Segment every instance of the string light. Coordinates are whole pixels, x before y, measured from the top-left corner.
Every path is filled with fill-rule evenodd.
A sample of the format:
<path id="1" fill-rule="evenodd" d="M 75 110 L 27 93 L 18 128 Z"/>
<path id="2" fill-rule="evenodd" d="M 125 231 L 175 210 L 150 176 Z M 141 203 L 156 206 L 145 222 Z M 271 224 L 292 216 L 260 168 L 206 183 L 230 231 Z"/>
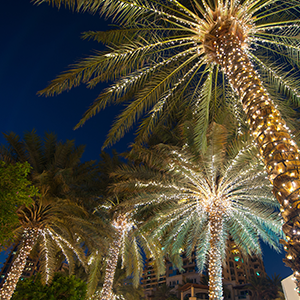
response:
<path id="1" fill-rule="evenodd" d="M 209 299 L 219 300 L 223 298 L 222 283 L 222 261 L 225 251 L 225 241 L 228 237 L 228 233 L 239 231 L 246 243 L 247 252 L 259 253 L 258 237 L 262 237 L 264 241 L 270 240 L 265 232 L 265 228 L 270 229 L 269 234 L 275 240 L 279 238 L 281 230 L 281 224 L 276 215 L 271 213 L 268 209 L 263 209 L 260 204 L 268 199 L 268 205 L 276 206 L 276 200 L 271 195 L 267 178 L 261 163 L 258 159 L 250 163 L 245 163 L 245 159 L 254 146 L 248 143 L 243 148 L 238 151 L 235 156 L 225 161 L 219 157 L 222 155 L 209 152 L 197 163 L 187 150 L 170 150 L 165 158 L 169 164 L 166 168 L 165 178 L 162 182 L 154 180 L 141 182 L 137 180 L 136 187 L 141 189 L 142 193 L 136 200 L 140 206 L 152 204 L 156 204 L 160 207 L 168 206 L 158 213 L 154 221 L 158 226 L 152 229 L 149 238 L 150 243 L 157 240 L 161 241 L 165 251 L 170 255 L 185 243 L 190 247 L 198 242 L 197 259 L 197 265 L 200 273 L 205 265 L 208 261 L 209 279 Z M 199 236 L 202 232 L 206 235 L 198 241 Z M 225 229 L 222 224 L 226 222 Z"/>
<path id="2" fill-rule="evenodd" d="M 112 291 L 115 272 L 116 268 L 121 247 L 125 245 L 125 238 L 128 233 L 133 227 L 133 222 L 128 218 L 127 214 L 120 214 L 112 221 L 112 226 L 116 229 L 117 235 L 113 241 L 110 247 L 106 265 L 105 277 L 100 299 L 103 300 L 109 300 L 113 299 L 113 293 Z"/>
<path id="3" fill-rule="evenodd" d="M 0 295 L 2 300 L 7 300 L 11 299 L 17 284 L 20 278 L 25 267 L 27 258 L 32 250 L 37 238 L 38 231 L 34 229 L 25 228 L 23 233 L 24 239 L 20 249 L 16 258 L 14 261 L 5 281 L 0 291 Z"/>

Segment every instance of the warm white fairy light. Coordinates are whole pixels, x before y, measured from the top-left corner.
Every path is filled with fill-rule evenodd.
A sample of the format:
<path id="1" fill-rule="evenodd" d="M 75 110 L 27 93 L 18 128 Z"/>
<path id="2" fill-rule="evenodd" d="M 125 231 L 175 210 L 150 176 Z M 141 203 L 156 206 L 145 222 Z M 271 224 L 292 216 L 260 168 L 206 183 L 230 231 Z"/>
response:
<path id="1" fill-rule="evenodd" d="M 0 295 L 2 300 L 7 300 L 11 299 L 13 293 L 25 267 L 27 258 L 32 250 L 36 240 L 37 236 L 37 230 L 33 229 L 25 228 L 23 234 L 24 238 L 17 256 L 12 265 L 11 269 L 8 274 L 2 287 L 0 290 Z"/>
<path id="2" fill-rule="evenodd" d="M 49 280 L 49 275 L 50 271 L 49 266 L 49 255 L 48 242 L 47 240 L 45 231 L 40 229 L 39 232 L 43 237 L 44 246 L 45 254 L 45 264 L 46 280 L 45 279 L 46 284 L 47 284 Z"/>
<path id="3" fill-rule="evenodd" d="M 147 195 L 144 202 L 143 194 L 137 198 L 141 205 L 157 204 L 164 203 L 170 205 L 170 209 L 165 209 L 158 213 L 155 220 L 159 224 L 159 228 L 153 228 L 150 235 L 150 242 L 164 238 L 164 233 L 168 232 L 167 240 L 173 252 L 177 241 L 182 241 L 184 235 L 192 233 L 191 226 L 199 226 L 206 234 L 206 238 L 199 241 L 201 248 L 197 254 L 197 260 L 198 268 L 202 269 L 205 262 L 207 262 L 210 276 L 210 299 L 222 299 L 222 261 L 224 245 L 223 222 L 226 222 L 226 231 L 231 226 L 243 234 L 247 241 L 247 246 L 255 253 L 259 251 L 258 240 L 258 235 L 265 241 L 270 240 L 264 230 L 266 226 L 275 232 L 280 232 L 281 224 L 274 217 L 270 217 L 270 212 L 265 212 L 263 207 L 255 214 L 253 210 L 255 205 L 259 206 L 261 201 L 267 201 L 272 206 L 276 206 L 276 201 L 270 193 L 270 184 L 259 160 L 254 160 L 249 164 L 243 161 L 249 154 L 253 145 L 248 143 L 241 150 L 224 165 L 220 165 L 220 154 L 205 156 L 199 166 L 188 153 L 188 149 L 184 150 L 173 150 L 168 153 L 168 157 L 171 167 L 165 169 L 172 179 L 172 184 L 168 185 L 168 177 L 162 182 L 152 180 L 148 182 L 138 182 L 137 186 Z M 147 199 L 152 197 L 150 192 L 153 187 L 154 193 L 151 202 Z M 206 223 L 209 229 L 205 230 Z M 150 190 L 145 191 L 145 187 Z M 252 203 L 256 203 L 253 207 Z"/>
<path id="4" fill-rule="evenodd" d="M 118 260 L 121 247 L 125 245 L 125 238 L 129 231 L 133 228 L 134 224 L 130 219 L 130 217 L 126 214 L 120 214 L 112 221 L 112 226 L 116 229 L 117 235 L 113 241 L 111 247 L 110 245 L 109 253 L 107 258 L 105 276 L 103 287 L 101 294 L 101 300 L 108 300 L 112 299 L 113 292 L 112 291 L 115 272 Z"/>
<path id="5" fill-rule="evenodd" d="M 83 261 L 82 257 L 76 248 L 77 247 L 74 247 L 65 239 L 60 235 L 59 236 L 56 232 L 48 230 L 47 228 L 47 233 L 54 239 L 60 248 L 63 246 L 58 242 L 60 241 L 65 244 L 68 248 L 72 250 L 77 257 L 79 261 L 80 261 L 83 266 L 85 266 L 85 262 Z M 66 254 L 65 251 L 64 254 Z"/>
<path id="6" fill-rule="evenodd" d="M 283 228 L 289 240 L 289 251 L 300 254 L 300 238 L 292 232 L 299 232 L 299 217 L 294 217 L 293 212 L 299 209 L 299 200 L 300 178 L 298 169 L 300 168 L 299 149 L 293 142 L 290 132 L 254 68 L 254 64 L 268 74 L 271 79 L 278 84 L 285 94 L 294 98 L 299 98 L 299 92 L 291 80 L 292 76 L 282 77 L 272 70 L 264 62 L 251 55 L 258 49 L 267 50 L 270 54 L 275 52 L 275 58 L 281 57 L 291 62 L 287 68 L 291 74 L 298 76 L 291 66 L 299 60 L 300 47 L 297 38 L 300 32 L 300 23 L 296 13 L 298 8 L 294 1 L 286 1 L 283 7 L 280 1 L 245 1 L 233 0 L 201 1 L 188 7 L 178 0 L 152 1 L 103 0 L 96 4 L 87 5 L 85 9 L 94 12 L 99 9 L 101 13 L 113 18 L 123 26 L 142 30 L 136 41 L 128 41 L 124 47 L 119 44 L 115 50 L 100 57 L 105 60 L 104 69 L 112 70 L 114 66 L 126 61 L 129 67 L 132 61 L 134 66 L 141 65 L 130 76 L 131 70 L 122 65 L 117 68 L 118 76 L 127 76 L 105 92 L 109 94 L 98 107 L 104 107 L 110 100 L 113 104 L 118 97 L 134 90 L 134 82 L 138 90 L 143 89 L 143 80 L 154 78 L 155 71 L 152 67 L 157 66 L 156 70 L 165 71 L 166 61 L 175 62 L 174 67 L 182 65 L 197 54 L 199 58 L 191 61 L 183 72 L 178 67 L 178 73 L 174 72 L 166 84 L 168 91 L 162 87 L 166 81 L 164 77 L 151 92 L 159 102 L 155 107 L 155 100 L 151 103 L 139 98 L 138 106 L 153 108 L 153 121 L 150 121 L 152 127 L 161 110 L 166 106 L 166 98 L 170 97 L 172 91 L 179 89 L 189 91 L 189 81 L 179 82 L 182 76 L 202 59 L 204 66 L 190 76 L 199 82 L 193 103 L 198 111 L 200 102 L 207 100 L 209 93 L 205 93 L 212 81 L 210 76 L 221 69 L 226 76 L 233 91 L 239 96 L 248 120 L 252 135 L 259 150 L 259 156 L 265 164 L 269 178 L 274 187 L 274 192 L 280 204 L 285 224 Z M 116 133 L 115 140 L 127 130 L 131 123 L 123 116 L 123 125 L 114 127 Z M 66 78 L 59 87 L 57 81 L 49 89 L 49 94 L 69 88 L 70 84 Z M 300 263 L 295 260 L 288 264 L 297 272 L 300 268 Z M 71 72 L 72 79 L 77 84 L 82 78 L 82 65 L 75 81 L 73 78 L 75 72 Z M 154 39 L 148 39 L 143 31 L 148 25 Z M 101 62 L 94 69 L 96 79 L 100 78 Z M 133 120 L 139 115 L 137 109 L 133 109 Z M 146 59 L 139 60 L 144 52 Z M 133 15 L 133 23 L 129 18 Z M 95 114 L 95 109 L 89 116 Z M 82 9 L 81 3 L 78 8 Z"/>
<path id="7" fill-rule="evenodd" d="M 103 299 L 102 296 L 103 290 L 99 290 L 101 291 L 96 291 L 92 296 L 87 299 L 89 300 L 96 300 Z M 127 300 L 129 299 L 125 299 L 123 295 L 117 295 L 113 293 L 112 292 L 110 300 Z"/>

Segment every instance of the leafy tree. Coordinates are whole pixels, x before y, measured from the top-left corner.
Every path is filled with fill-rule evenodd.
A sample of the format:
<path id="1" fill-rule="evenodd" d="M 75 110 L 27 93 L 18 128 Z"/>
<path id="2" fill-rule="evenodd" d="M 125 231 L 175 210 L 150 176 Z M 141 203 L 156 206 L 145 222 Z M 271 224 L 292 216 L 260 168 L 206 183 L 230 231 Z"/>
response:
<path id="1" fill-rule="evenodd" d="M 77 279 L 74 275 L 68 276 L 64 276 L 60 273 L 56 273 L 53 278 L 52 283 L 45 285 L 42 284 L 41 275 L 37 273 L 37 275 L 19 282 L 17 286 L 16 290 L 12 298 L 12 300 L 72 300 L 81 300 L 85 298 L 86 290 L 86 284 L 83 280 Z"/>
<path id="2" fill-rule="evenodd" d="M 104 225 L 87 213 L 79 203 L 78 199 L 84 200 L 92 196 L 88 192 L 86 196 L 83 191 L 78 195 L 78 184 L 84 191 L 85 181 L 89 179 L 90 169 L 94 162 L 80 163 L 80 159 L 84 149 L 83 145 L 75 148 L 74 142 L 58 143 L 54 134 L 47 134 L 44 141 L 33 132 L 24 134 L 24 140 L 20 141 L 19 137 L 13 133 L 4 135 L 9 145 L 1 149 L 1 155 L 8 160 L 22 163 L 28 161 L 32 167 L 29 178 L 39 190 L 39 194 L 34 197 L 32 205 L 26 206 L 21 206 L 17 211 L 19 223 L 15 233 L 17 235 L 16 242 L 20 243 L 18 254 L 6 279 L 0 291 L 1 299 L 10 299 L 26 264 L 27 257 L 35 247 L 39 247 L 42 276 L 42 281 L 47 283 L 52 278 L 55 267 L 57 252 L 61 252 L 68 262 L 71 274 L 73 270 L 74 256 L 86 267 L 85 256 L 83 246 L 90 248 L 97 246 L 99 252 L 105 248 L 105 241 L 100 241 L 101 234 L 107 235 L 103 229 Z"/>
<path id="3" fill-rule="evenodd" d="M 27 176 L 31 169 L 30 165 L 26 162 L 24 163 L 8 164 L 3 161 L 0 161 L 0 203 L 1 207 L 0 216 L 0 245 L 5 246 L 8 242 L 8 241 L 13 239 L 13 231 L 18 224 L 18 218 L 16 211 L 20 206 L 24 205 L 28 205 L 32 203 L 32 198 L 36 196 L 37 190 L 27 178 Z"/>
<path id="4" fill-rule="evenodd" d="M 286 264 L 294 270 L 298 285 L 300 289 L 300 239 L 298 233 L 300 229 L 300 209 L 299 200 L 300 174 L 298 169 L 300 164 L 299 149 L 293 140 L 290 131 L 276 106 L 282 100 L 299 105 L 300 93 L 297 85 L 299 69 L 299 1 L 295 0 L 227 0 L 220 1 L 196 0 L 189 1 L 171 0 L 150 1 L 146 0 L 104 0 L 100 1 L 88 0 L 81 1 L 71 0 L 34 0 L 35 3 L 51 3 L 58 6 L 64 5 L 80 11 L 98 12 L 118 22 L 122 28 L 104 32 L 86 32 L 83 37 L 100 41 L 109 46 L 109 50 L 102 53 L 97 53 L 77 63 L 68 71 L 59 76 L 41 93 L 45 95 L 53 95 L 83 83 L 92 88 L 102 81 L 116 81 L 99 95 L 78 125 L 82 125 L 86 120 L 110 104 L 129 102 L 126 108 L 120 115 L 111 130 L 105 146 L 116 141 L 147 111 L 146 117 L 139 128 L 139 137 L 144 138 L 157 125 L 159 119 L 171 116 L 181 101 L 187 101 L 192 107 L 197 121 L 196 142 L 205 148 L 205 133 L 208 126 L 212 106 L 218 107 L 220 101 L 227 102 L 235 112 L 243 109 L 273 187 L 274 195 L 282 206 L 282 214 L 285 222 L 283 229 L 288 238 L 286 249 L 288 251 Z M 227 95 L 234 92 L 235 96 Z"/>
<path id="5" fill-rule="evenodd" d="M 161 242 L 163 251 L 178 268 L 182 271 L 182 259 L 180 255 L 182 250 L 186 250 L 189 257 L 196 247 L 197 268 L 202 271 L 206 263 L 208 264 L 209 280 L 209 293 L 210 299 L 222 299 L 222 261 L 225 257 L 226 243 L 230 235 L 240 250 L 249 255 L 253 254 L 257 255 L 261 254 L 259 238 L 271 246 L 278 250 L 278 240 L 282 235 L 280 218 L 275 210 L 278 206 L 277 202 L 272 196 L 266 175 L 260 162 L 252 156 L 253 145 L 244 141 L 228 141 L 225 128 L 220 125 L 212 124 L 208 138 L 208 151 L 202 155 L 193 155 L 186 146 L 185 150 L 165 145 L 159 145 L 152 149 L 139 149 L 139 159 L 145 161 L 144 165 L 123 168 L 115 173 L 124 179 L 115 185 L 115 191 L 127 189 L 139 193 L 131 202 L 141 211 L 146 207 L 154 212 L 152 220 L 148 221 L 142 229 L 149 232 L 148 238 L 151 243 Z"/>

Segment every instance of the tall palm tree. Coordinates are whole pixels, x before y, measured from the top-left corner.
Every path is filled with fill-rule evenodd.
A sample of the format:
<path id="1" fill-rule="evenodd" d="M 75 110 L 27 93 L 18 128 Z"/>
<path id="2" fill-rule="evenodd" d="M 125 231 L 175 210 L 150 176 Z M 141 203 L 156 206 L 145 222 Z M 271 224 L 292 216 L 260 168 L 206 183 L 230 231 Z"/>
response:
<path id="1" fill-rule="evenodd" d="M 281 205 L 281 210 L 285 223 L 283 228 L 288 240 L 286 247 L 287 253 L 286 263 L 293 269 L 300 289 L 300 210 L 299 199 L 300 175 L 298 170 L 300 163 L 298 147 L 292 138 L 290 131 L 277 108 L 278 99 L 284 99 L 299 105 L 300 93 L 297 86 L 299 66 L 299 2 L 295 0 L 193 0 L 189 1 L 169 0 L 150 1 L 146 0 L 81 0 L 34 0 L 39 4 L 45 2 L 59 6 L 64 5 L 79 11 L 97 12 L 113 19 L 121 25 L 121 29 L 104 32 L 87 32 L 83 37 L 103 42 L 109 46 L 109 50 L 89 57 L 76 64 L 68 71 L 58 77 L 41 94 L 52 95 L 79 85 L 81 81 L 91 87 L 104 80 L 118 80 L 99 95 L 78 125 L 82 125 L 86 120 L 111 103 L 119 103 L 130 101 L 111 129 L 106 145 L 119 139 L 144 112 L 148 112 L 140 127 L 139 133 L 140 137 L 145 137 L 157 123 L 158 119 L 172 114 L 178 103 L 184 99 L 191 104 L 198 120 L 197 129 L 198 143 L 204 142 L 210 104 L 219 97 L 215 92 L 215 86 L 219 84 L 223 87 L 222 100 L 227 100 L 228 85 L 240 101 L 232 102 L 235 111 L 241 104 L 247 116 L 247 120 L 272 184 L 274 194 Z"/>
<path id="2" fill-rule="evenodd" d="M 164 252 L 178 268 L 182 270 L 181 250 L 186 250 L 189 257 L 196 246 L 197 265 L 201 273 L 205 264 L 208 263 L 209 279 L 209 299 L 222 299 L 222 262 L 225 258 L 226 250 L 226 242 L 230 235 L 239 248 L 247 254 L 261 254 L 259 238 L 278 250 L 278 241 L 281 236 L 281 221 L 275 209 L 278 205 L 276 200 L 272 195 L 269 183 L 261 163 L 253 158 L 250 151 L 253 146 L 248 143 L 229 143 L 226 139 L 226 130 L 221 126 L 213 123 L 208 142 L 208 149 L 206 153 L 200 156 L 191 155 L 188 150 L 181 150 L 177 148 L 164 145 L 160 145 L 153 151 L 146 149 L 138 156 L 141 160 L 143 156 L 149 168 L 145 166 L 125 167 L 115 173 L 125 180 L 115 184 L 116 190 L 139 191 L 137 197 L 132 200 L 132 204 L 141 209 L 145 207 L 156 212 L 152 219 L 145 224 L 144 230 L 149 230 L 149 242 L 161 242 Z"/>
<path id="3" fill-rule="evenodd" d="M 34 131 L 25 134 L 23 140 L 13 133 L 5 135 L 8 145 L 1 148 L 0 154 L 3 161 L 23 162 L 28 161 L 32 167 L 28 178 L 39 190 L 39 194 L 34 197 L 34 204 L 27 206 L 23 206 L 18 209 L 19 226 L 15 232 L 19 236 L 20 248 L 19 253 L 0 292 L 2 299 L 10 299 L 21 274 L 22 274 L 27 258 L 35 245 L 40 245 L 40 256 L 44 282 L 48 282 L 53 275 L 56 252 L 60 251 L 67 259 L 71 273 L 74 265 L 74 253 L 85 266 L 85 256 L 82 246 L 92 249 L 97 246 L 100 251 L 105 248 L 105 240 L 100 243 L 99 239 L 103 231 L 103 224 L 92 218 L 83 207 L 78 204 L 93 197 L 89 191 L 85 193 L 91 174 L 95 173 L 93 168 L 94 162 L 79 163 L 84 147 L 75 147 L 73 140 L 65 143 L 57 142 L 55 135 L 46 133 L 46 137 L 43 141 Z"/>

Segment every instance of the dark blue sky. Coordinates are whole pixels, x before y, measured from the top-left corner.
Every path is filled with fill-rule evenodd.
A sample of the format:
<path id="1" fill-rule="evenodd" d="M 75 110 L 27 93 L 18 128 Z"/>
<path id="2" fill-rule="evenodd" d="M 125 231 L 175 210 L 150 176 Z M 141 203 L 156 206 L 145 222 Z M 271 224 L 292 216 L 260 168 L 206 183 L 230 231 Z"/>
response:
<path id="1" fill-rule="evenodd" d="M 105 85 L 100 86 L 93 90 L 86 89 L 83 85 L 56 97 L 45 98 L 36 96 L 37 91 L 43 89 L 57 75 L 67 69 L 69 65 L 90 54 L 95 50 L 103 50 L 102 46 L 94 42 L 80 40 L 81 33 L 90 30 L 104 30 L 109 27 L 99 16 L 95 15 L 73 13 L 63 8 L 59 10 L 47 5 L 34 6 L 29 0 L 10 0 L 1 2 L 0 19 L 1 36 L 0 59 L 0 96 L 1 106 L 0 131 L 5 133 L 12 131 L 22 136 L 24 132 L 36 129 L 37 133 L 43 137 L 44 131 L 57 133 L 58 140 L 75 139 L 77 145 L 82 144 L 87 145 L 83 160 L 98 159 L 101 148 L 110 127 L 118 111 L 117 107 L 110 107 L 91 119 L 81 128 L 75 131 L 73 129 L 83 114 Z M 271 276 L 275 272 L 285 278 L 292 273 L 290 269 L 284 266 L 282 260 L 284 254 L 278 255 L 263 244 L 263 254 L 266 271 Z M 120 152 L 125 151 L 132 139 L 131 133 L 113 147 Z M 0 135 L 0 144 L 4 143 L 3 135 Z"/>

